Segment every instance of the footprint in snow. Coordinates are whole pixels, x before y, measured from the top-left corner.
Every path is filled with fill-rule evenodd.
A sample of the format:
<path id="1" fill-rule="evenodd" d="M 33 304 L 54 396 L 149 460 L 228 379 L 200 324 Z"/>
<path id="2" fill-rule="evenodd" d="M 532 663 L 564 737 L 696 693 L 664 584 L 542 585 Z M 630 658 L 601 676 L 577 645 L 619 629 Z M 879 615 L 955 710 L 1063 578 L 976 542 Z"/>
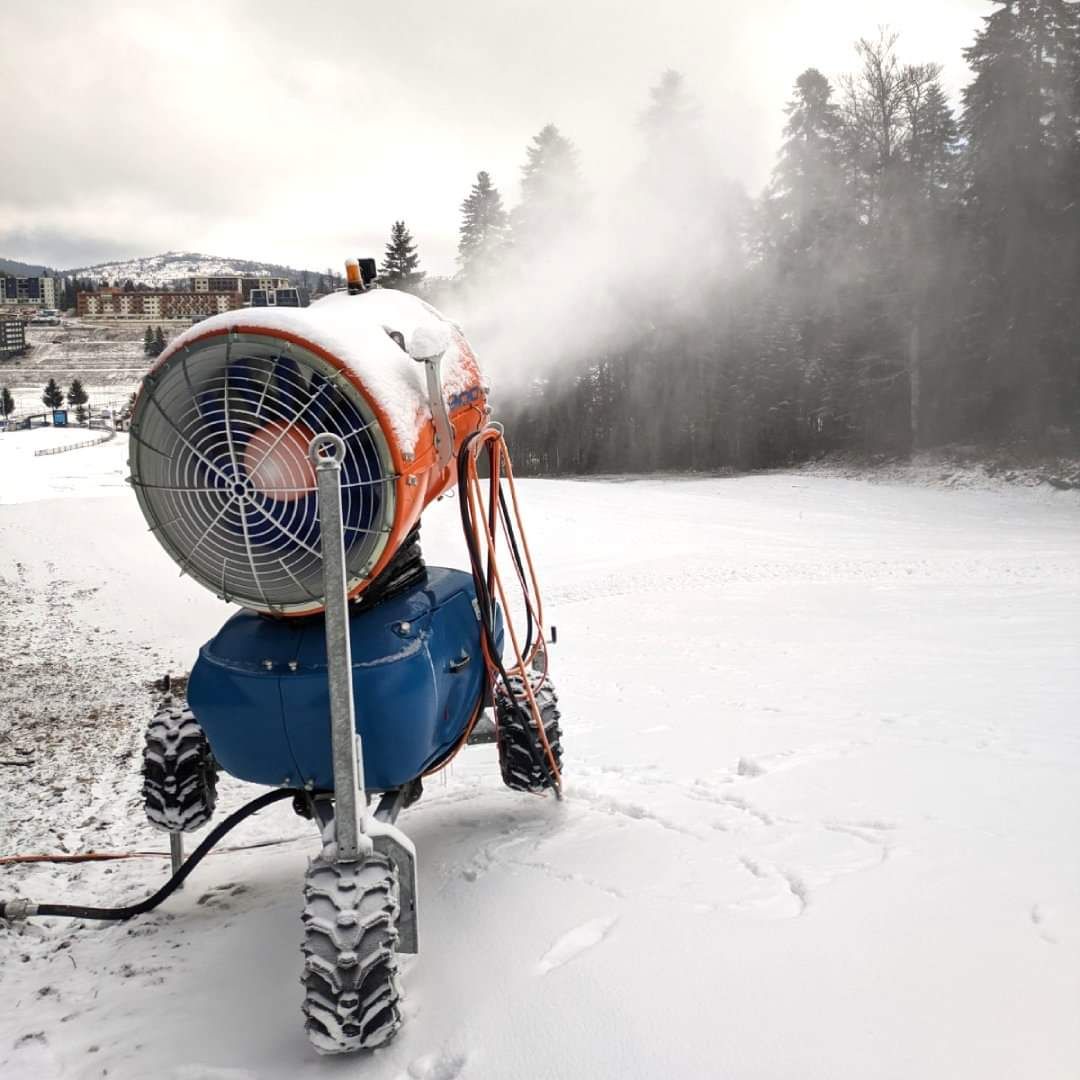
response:
<path id="1" fill-rule="evenodd" d="M 417 1058 L 408 1066 L 407 1075 L 410 1080 L 455 1080 L 460 1074 L 466 1062 L 466 1055 L 462 1053 L 440 1051 Z"/>
<path id="2" fill-rule="evenodd" d="M 578 955 L 602 942 L 617 922 L 617 915 L 594 919 L 571 930 L 560 937 L 543 956 L 537 964 L 536 974 L 545 975 L 575 959 Z"/>
<path id="3" fill-rule="evenodd" d="M 765 774 L 767 770 L 759 762 L 752 758 L 746 757 L 740 757 L 737 766 L 737 775 L 751 778 L 760 776 Z"/>
<path id="4" fill-rule="evenodd" d="M 1047 924 L 1048 920 L 1048 912 L 1041 904 L 1036 904 L 1030 909 L 1029 917 L 1032 924 L 1041 939 L 1051 944 L 1058 944 L 1058 938 L 1048 930 Z"/>

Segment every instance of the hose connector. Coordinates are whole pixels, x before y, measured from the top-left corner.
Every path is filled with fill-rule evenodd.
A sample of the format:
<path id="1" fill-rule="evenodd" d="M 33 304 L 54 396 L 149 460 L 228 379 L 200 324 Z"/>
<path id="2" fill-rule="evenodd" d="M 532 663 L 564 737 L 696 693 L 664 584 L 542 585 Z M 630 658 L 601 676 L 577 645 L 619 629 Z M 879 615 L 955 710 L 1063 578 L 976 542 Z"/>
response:
<path id="1" fill-rule="evenodd" d="M 0 901 L 0 919 L 12 922 L 21 922 L 37 914 L 39 905 L 27 899 L 18 898 L 6 901 Z"/>

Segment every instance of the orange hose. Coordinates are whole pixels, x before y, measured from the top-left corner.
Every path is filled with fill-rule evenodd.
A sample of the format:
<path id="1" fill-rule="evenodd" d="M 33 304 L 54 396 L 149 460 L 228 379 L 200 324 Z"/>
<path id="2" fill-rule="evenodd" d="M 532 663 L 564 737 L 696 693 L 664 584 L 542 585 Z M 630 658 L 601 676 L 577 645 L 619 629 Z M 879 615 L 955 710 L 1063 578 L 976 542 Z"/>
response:
<path id="1" fill-rule="evenodd" d="M 545 668 L 539 687 L 546 676 L 546 653 L 540 594 L 534 566 L 523 527 L 513 479 L 512 465 L 502 432 L 497 427 L 489 426 L 481 431 L 469 446 L 467 468 L 469 517 L 475 534 L 484 538 L 487 544 L 488 562 L 499 600 L 506 615 L 506 623 L 516 663 L 505 666 L 509 675 L 517 674 L 521 679 L 531 715 L 546 756 L 557 794 L 561 789 L 561 775 L 546 733 L 530 676 L 529 665 L 543 649 Z M 510 618 L 506 591 L 500 575 L 496 558 L 496 540 L 489 525 L 490 506 L 485 508 L 477 467 L 479 452 L 488 446 L 495 477 L 504 472 L 510 490 L 517 533 L 520 537 L 532 587 L 528 588 L 520 570 L 515 567 L 527 612 L 531 615 L 536 626 L 537 637 L 527 655 L 523 655 L 516 631 Z M 494 658 L 489 655 L 486 640 L 481 641 L 491 680 L 494 684 L 497 667 Z M 504 535 L 508 536 L 507 523 L 500 514 Z M 532 601 L 533 594 L 536 598 L 535 608 Z"/>
<path id="2" fill-rule="evenodd" d="M 505 666 L 508 675 L 520 675 L 531 715 L 544 751 L 557 793 L 561 791 L 561 775 L 544 727 L 535 693 L 547 680 L 547 655 L 544 635 L 542 602 L 534 565 L 523 526 L 509 453 L 501 431 L 498 427 L 490 425 L 477 434 L 468 448 L 466 487 L 459 495 L 466 501 L 473 534 L 486 540 L 490 578 L 506 617 L 515 663 Z M 510 489 L 515 529 L 523 549 L 528 572 L 528 583 L 516 562 L 514 568 L 526 609 L 536 627 L 536 640 L 524 656 L 510 617 L 506 591 L 500 575 L 496 558 L 496 539 L 489 525 L 490 504 L 486 506 L 477 466 L 479 454 L 488 447 L 493 475 L 488 479 L 492 492 L 496 492 L 503 474 Z M 457 743 L 445 757 L 422 774 L 426 777 L 448 766 L 467 742 L 484 707 L 481 701 Z M 499 674 L 497 658 L 490 655 L 486 635 L 481 633 L 481 647 L 490 683 L 493 687 Z M 541 677 L 534 690 L 529 669 L 538 655 L 544 657 Z M 508 524 L 502 514 L 498 514 L 505 540 L 509 546 Z"/>
<path id="3" fill-rule="evenodd" d="M 77 863 L 99 861 L 111 861 L 138 858 L 171 858 L 171 853 L 167 851 L 150 851 L 98 852 L 92 851 L 81 853 L 33 854 L 0 856 L 0 866 L 40 863 Z M 244 845 L 235 845 L 213 849 L 208 854 L 217 855 L 281 845 L 305 839 L 300 836 L 252 842 Z"/>

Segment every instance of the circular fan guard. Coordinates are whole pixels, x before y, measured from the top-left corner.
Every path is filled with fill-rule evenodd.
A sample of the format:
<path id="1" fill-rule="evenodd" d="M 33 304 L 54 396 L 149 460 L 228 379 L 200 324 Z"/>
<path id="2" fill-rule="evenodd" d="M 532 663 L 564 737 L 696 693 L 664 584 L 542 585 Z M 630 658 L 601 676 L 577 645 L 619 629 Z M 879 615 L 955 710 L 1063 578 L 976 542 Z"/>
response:
<path id="1" fill-rule="evenodd" d="M 323 609 L 321 542 L 315 474 L 306 452 L 312 436 L 325 431 L 340 435 L 347 448 L 342 470 L 342 512 L 349 591 L 369 575 L 387 545 L 394 519 L 396 479 L 385 434 L 365 397 L 326 359 L 295 344 L 269 335 L 245 333 L 212 336 L 174 354 L 144 381 L 131 424 L 131 482 L 152 529 L 181 569 L 222 597 L 267 613 L 294 614 Z"/>

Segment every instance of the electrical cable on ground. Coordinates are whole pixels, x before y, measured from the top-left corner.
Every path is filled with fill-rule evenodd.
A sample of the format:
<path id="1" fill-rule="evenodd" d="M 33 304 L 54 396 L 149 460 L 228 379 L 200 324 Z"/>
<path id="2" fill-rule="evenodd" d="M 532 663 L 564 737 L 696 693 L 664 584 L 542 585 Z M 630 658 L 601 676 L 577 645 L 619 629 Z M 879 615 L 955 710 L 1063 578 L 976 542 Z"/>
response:
<path id="1" fill-rule="evenodd" d="M 17 899 L 0 902 L 0 918 L 17 919 L 33 915 L 46 916 L 51 915 L 105 921 L 123 921 L 152 910 L 170 896 L 183 882 L 197 865 L 224 836 L 246 818 L 277 801 L 287 798 L 295 798 L 298 793 L 294 789 L 282 788 L 272 790 L 257 797 L 227 817 L 208 834 L 174 875 L 157 891 L 142 901 L 128 906 L 109 908 L 62 904 L 38 903 Z"/>

